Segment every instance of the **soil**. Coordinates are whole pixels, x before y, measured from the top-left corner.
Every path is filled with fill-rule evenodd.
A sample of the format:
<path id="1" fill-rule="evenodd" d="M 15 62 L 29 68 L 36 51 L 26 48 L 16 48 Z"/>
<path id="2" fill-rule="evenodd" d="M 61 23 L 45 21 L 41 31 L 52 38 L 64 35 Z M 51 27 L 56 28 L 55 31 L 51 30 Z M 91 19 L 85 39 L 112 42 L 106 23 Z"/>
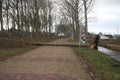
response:
<path id="1" fill-rule="evenodd" d="M 120 45 L 114 44 L 106 44 L 104 45 L 100 45 L 102 46 L 116 51 L 120 51 Z"/>
<path id="2" fill-rule="evenodd" d="M 21 48 L 28 45 L 27 44 L 27 43 L 23 41 L 20 41 L 8 39 L 0 39 L 0 51 L 1 49 L 4 50 L 10 48 Z"/>

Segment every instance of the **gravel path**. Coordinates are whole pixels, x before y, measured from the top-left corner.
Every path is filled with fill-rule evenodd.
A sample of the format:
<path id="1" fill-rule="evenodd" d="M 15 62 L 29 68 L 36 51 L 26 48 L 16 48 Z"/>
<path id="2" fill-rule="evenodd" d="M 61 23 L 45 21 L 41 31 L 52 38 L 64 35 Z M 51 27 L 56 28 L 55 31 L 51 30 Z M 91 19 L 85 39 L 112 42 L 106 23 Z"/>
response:
<path id="1" fill-rule="evenodd" d="M 55 46 L 43 46 L 45 47 L 40 47 L 30 52 L 28 52 L 24 54 L 17 56 L 16 56 L 5 61 L 0 62 L 0 80 L 92 80 L 90 75 L 87 69 L 88 69 L 86 65 L 82 60 L 80 61 L 74 53 L 73 49 L 69 47 Z M 65 41 L 63 40 L 57 40 L 59 41 L 54 41 L 56 42 Z"/>

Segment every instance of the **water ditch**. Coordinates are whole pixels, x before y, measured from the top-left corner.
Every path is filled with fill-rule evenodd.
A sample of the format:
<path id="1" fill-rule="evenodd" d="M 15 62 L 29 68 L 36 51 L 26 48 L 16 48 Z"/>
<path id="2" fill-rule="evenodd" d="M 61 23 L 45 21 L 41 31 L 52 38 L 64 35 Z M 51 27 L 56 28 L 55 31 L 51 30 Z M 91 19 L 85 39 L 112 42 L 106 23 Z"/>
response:
<path id="1" fill-rule="evenodd" d="M 108 55 L 115 60 L 119 62 L 120 62 L 120 51 L 116 51 L 103 47 L 99 46 L 98 48 L 98 52 L 99 51 Z"/>

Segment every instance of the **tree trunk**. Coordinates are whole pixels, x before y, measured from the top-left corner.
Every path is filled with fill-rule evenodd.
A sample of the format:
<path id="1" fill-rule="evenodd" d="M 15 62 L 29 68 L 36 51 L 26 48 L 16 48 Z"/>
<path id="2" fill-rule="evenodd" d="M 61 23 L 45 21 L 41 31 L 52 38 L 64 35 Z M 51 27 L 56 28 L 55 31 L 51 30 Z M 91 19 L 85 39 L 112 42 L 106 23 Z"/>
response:
<path id="1" fill-rule="evenodd" d="M 84 12 L 85 18 L 85 43 L 87 41 L 88 37 L 88 26 L 87 13 L 87 6 L 85 5 L 87 5 L 85 0 L 84 1 L 84 10 L 85 14 Z"/>
<path id="2" fill-rule="evenodd" d="M 3 29 L 4 31 L 3 27 L 3 23 L 2 10 L 2 0 L 0 0 L 0 21 L 1 25 L 0 23 L 1 31 L 1 37 L 3 37 Z"/>
<path id="3" fill-rule="evenodd" d="M 19 0 L 17 2 L 16 8 L 17 12 L 17 22 L 18 34 L 19 38 L 21 36 L 20 23 L 19 10 Z"/>

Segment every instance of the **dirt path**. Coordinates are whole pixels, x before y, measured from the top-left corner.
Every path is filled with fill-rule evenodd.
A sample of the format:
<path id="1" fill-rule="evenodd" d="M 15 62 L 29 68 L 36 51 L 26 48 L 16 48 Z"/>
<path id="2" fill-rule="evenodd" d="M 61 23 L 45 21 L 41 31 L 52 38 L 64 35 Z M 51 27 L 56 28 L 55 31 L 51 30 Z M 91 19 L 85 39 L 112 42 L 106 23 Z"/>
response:
<path id="1" fill-rule="evenodd" d="M 52 46 L 43 46 L 45 47 L 40 47 L 30 52 L 17 56 L 14 57 L 2 62 L 0 62 L 0 80 L 91 80 L 91 76 L 88 74 L 87 67 L 83 62 L 84 61 L 80 61 L 74 53 L 74 51 L 69 47 L 64 47 L 58 46 L 60 47 Z M 58 42 L 62 41 L 63 40 L 58 40 Z M 57 42 L 56 40 L 55 42 Z"/>

